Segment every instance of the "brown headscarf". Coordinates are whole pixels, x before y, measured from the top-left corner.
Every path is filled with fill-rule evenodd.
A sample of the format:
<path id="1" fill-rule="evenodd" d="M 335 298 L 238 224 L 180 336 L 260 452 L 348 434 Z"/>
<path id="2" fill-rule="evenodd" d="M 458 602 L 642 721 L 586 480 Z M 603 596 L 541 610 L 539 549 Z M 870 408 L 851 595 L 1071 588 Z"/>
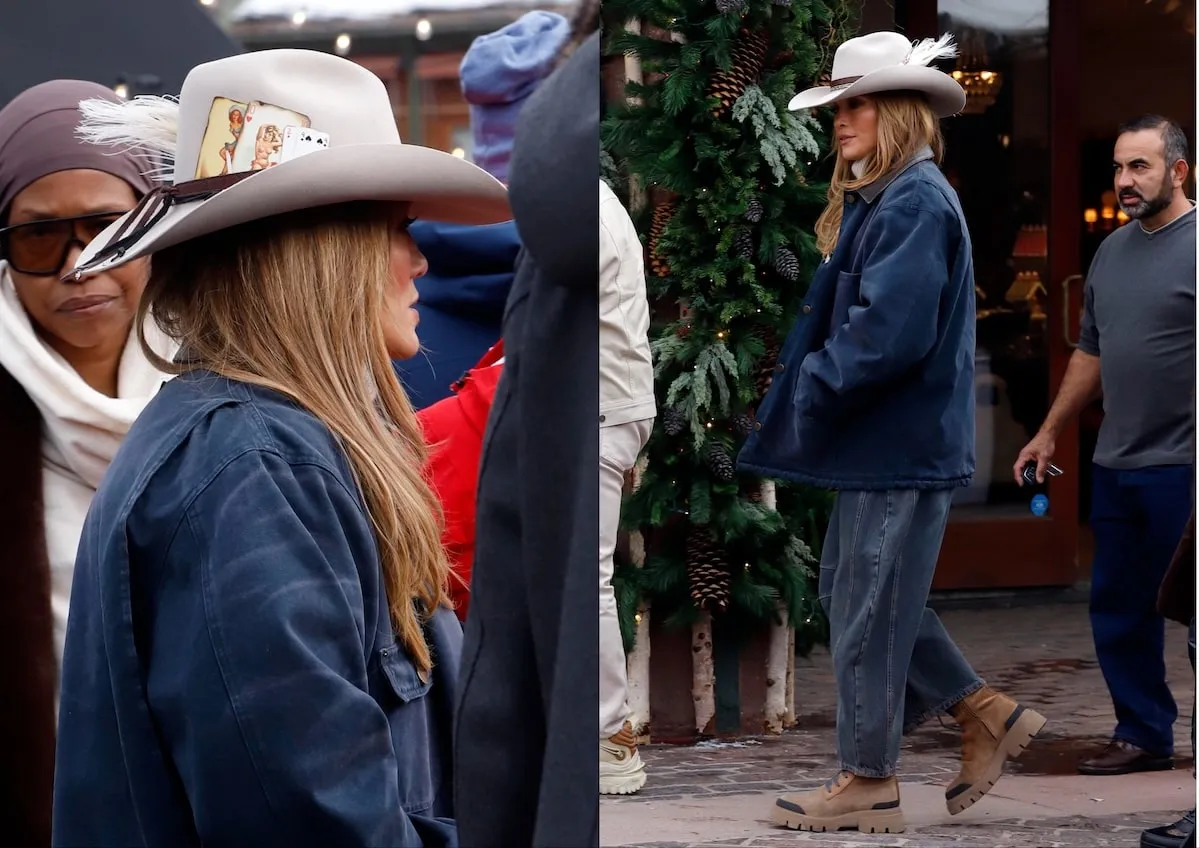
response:
<path id="1" fill-rule="evenodd" d="M 148 161 L 136 151 L 98 146 L 82 141 L 75 132 L 81 120 L 79 102 L 88 99 L 119 100 L 113 91 L 97 83 L 74 80 L 56 80 L 37 85 L 20 94 L 0 111 L 0 227 L 6 223 L 8 208 L 16 195 L 38 179 L 64 170 L 87 169 L 108 173 L 125 180 L 140 197 L 151 189 L 151 181 L 144 174 L 151 169 Z"/>

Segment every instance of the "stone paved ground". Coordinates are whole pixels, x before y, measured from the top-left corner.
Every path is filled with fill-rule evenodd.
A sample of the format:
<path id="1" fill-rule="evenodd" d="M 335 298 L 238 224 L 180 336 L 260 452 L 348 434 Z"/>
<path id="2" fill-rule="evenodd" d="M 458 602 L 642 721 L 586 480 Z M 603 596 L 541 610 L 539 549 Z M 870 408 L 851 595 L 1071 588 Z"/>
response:
<path id="1" fill-rule="evenodd" d="M 1077 761 L 1107 741 L 1113 725 L 1111 706 L 1092 648 L 1085 604 L 1057 604 L 989 610 L 955 610 L 942 613 L 944 624 L 985 680 L 1045 714 L 1050 721 L 1038 740 L 1008 773 L 1018 775 L 1074 775 Z M 812 788 L 837 770 L 834 752 L 834 693 L 828 654 L 822 651 L 797 664 L 798 727 L 778 737 L 684 747 L 647 746 L 642 749 L 651 776 L 645 790 L 631 798 L 601 798 L 602 834 L 606 817 L 620 816 L 623 805 L 657 804 L 760 794 L 759 804 L 780 792 Z M 774 831 L 765 825 L 735 841 L 685 844 L 758 846 L 805 845 L 938 846 L 942 845 L 1079 846 L 1137 845 L 1136 833 L 1148 825 L 1162 823 L 1174 812 L 1149 804 L 1142 812 L 1117 816 L 1055 820 L 990 821 L 985 825 L 935 825 L 894 837 L 865 837 L 858 834 L 816 835 Z M 906 783 L 943 784 L 957 771 L 958 739 L 949 720 L 945 728 L 934 720 L 905 740 L 899 774 Z M 1186 631 L 1177 625 L 1168 625 L 1168 678 L 1180 707 L 1180 719 L 1176 726 L 1177 768 L 1191 769 L 1190 721 L 1194 683 L 1186 655 Z"/>
<path id="2" fill-rule="evenodd" d="M 660 842 L 639 844 L 636 848 L 788 848 L 795 845 L 804 848 L 944 848 L 1086 848 L 1136 848 L 1142 829 L 1165 823 L 1161 816 L 1124 815 L 1085 819 L 1081 818 L 996 821 L 983 825 L 954 825 L 923 828 L 919 831 L 895 835 L 819 834 L 779 831 L 765 835 L 710 842 Z"/>

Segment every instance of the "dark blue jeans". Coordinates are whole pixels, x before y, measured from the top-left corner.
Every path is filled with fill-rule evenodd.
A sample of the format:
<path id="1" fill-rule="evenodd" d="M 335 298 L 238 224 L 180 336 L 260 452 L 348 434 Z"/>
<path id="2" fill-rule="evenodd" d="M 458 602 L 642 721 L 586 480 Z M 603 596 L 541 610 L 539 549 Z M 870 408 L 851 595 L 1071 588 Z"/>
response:
<path id="1" fill-rule="evenodd" d="M 1114 736 L 1158 756 L 1173 755 L 1173 726 L 1178 709 L 1166 681 L 1164 654 L 1165 621 L 1156 609 L 1157 594 L 1166 570 L 1183 533 L 1192 509 L 1193 466 L 1167 466 L 1121 471 L 1094 465 L 1093 500 L 1091 522 L 1095 540 L 1090 609 L 1095 649 L 1112 700 L 1117 721 Z"/>
<path id="2" fill-rule="evenodd" d="M 954 490 L 898 491 L 842 491 L 837 496 L 822 555 L 818 592 L 830 623 L 830 642 L 837 692 L 837 744 L 841 767 L 863 777 L 887 777 L 895 774 L 902 736 L 929 718 L 943 713 L 983 685 L 927 603 Z"/>

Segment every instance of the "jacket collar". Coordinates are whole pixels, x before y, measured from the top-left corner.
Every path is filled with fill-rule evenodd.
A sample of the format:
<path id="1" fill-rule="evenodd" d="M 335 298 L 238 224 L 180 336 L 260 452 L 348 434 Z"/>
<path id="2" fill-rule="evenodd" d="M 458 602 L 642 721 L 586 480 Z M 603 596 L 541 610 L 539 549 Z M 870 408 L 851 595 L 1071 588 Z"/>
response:
<path id="1" fill-rule="evenodd" d="M 857 194 L 863 198 L 869 205 L 899 176 L 914 165 L 922 161 L 931 160 L 933 156 L 932 148 L 926 145 L 921 148 L 908 160 L 901 166 L 886 174 L 874 182 L 856 190 Z"/>

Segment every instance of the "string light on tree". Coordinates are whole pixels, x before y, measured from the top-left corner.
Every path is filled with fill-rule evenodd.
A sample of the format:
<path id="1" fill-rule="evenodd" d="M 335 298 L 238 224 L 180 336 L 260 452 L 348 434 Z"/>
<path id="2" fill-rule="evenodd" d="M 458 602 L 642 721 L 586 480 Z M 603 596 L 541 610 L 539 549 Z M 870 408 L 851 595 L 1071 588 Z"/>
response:
<path id="1" fill-rule="evenodd" d="M 415 30 L 415 35 L 418 40 L 423 41 L 427 41 L 432 37 L 433 31 L 432 23 L 427 19 L 421 19 L 416 23 Z"/>
<path id="2" fill-rule="evenodd" d="M 294 27 L 301 27 L 306 23 L 308 15 L 305 9 L 301 8 L 292 13 L 291 20 Z"/>
<path id="3" fill-rule="evenodd" d="M 352 42 L 351 36 L 347 33 L 342 33 L 337 36 L 335 40 L 335 50 L 338 55 L 343 56 L 347 55 L 350 51 Z"/>

